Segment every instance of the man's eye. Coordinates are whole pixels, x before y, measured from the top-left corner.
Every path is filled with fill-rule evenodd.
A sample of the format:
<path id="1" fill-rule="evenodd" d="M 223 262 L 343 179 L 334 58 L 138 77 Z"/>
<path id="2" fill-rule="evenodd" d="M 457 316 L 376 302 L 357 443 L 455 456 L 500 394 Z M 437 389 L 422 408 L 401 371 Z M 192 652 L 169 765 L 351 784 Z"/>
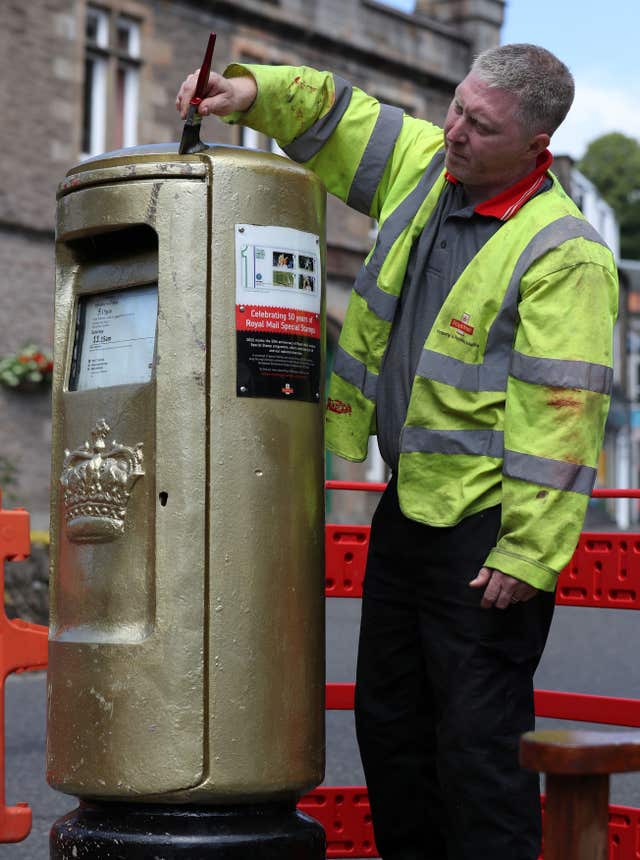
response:
<path id="1" fill-rule="evenodd" d="M 491 129 L 486 125 L 480 122 L 478 118 L 474 116 L 469 116 L 469 122 L 476 131 L 481 135 L 486 135 L 490 133 Z"/>

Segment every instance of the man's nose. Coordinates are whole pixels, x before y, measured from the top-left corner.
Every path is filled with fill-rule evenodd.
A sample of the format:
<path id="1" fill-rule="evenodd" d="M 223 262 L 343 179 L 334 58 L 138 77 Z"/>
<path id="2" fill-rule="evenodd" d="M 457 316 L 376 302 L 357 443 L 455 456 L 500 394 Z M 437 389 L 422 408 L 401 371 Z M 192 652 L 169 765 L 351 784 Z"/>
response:
<path id="1" fill-rule="evenodd" d="M 460 116 L 455 118 L 451 124 L 447 129 L 446 133 L 447 139 L 453 142 L 460 142 L 464 140 L 466 136 L 466 126 L 464 117 Z"/>

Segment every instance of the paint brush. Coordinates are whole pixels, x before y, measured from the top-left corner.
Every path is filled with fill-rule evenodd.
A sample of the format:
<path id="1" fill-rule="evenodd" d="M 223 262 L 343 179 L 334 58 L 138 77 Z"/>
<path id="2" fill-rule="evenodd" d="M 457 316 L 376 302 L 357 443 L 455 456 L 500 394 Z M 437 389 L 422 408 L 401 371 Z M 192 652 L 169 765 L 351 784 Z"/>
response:
<path id="1" fill-rule="evenodd" d="M 208 148 L 200 139 L 200 128 L 202 117 L 198 112 L 198 108 L 204 96 L 209 77 L 216 38 L 216 33 L 211 31 L 203 62 L 200 69 L 195 92 L 189 103 L 188 113 L 185 122 L 178 152 L 182 154 L 192 154 L 200 152 Z"/>

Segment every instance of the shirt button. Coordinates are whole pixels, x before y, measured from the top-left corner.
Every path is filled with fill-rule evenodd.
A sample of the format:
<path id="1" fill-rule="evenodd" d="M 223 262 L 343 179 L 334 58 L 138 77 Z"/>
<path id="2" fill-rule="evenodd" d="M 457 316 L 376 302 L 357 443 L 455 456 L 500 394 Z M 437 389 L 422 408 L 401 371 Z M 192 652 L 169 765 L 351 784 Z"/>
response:
<path id="1" fill-rule="evenodd" d="M 447 241 L 446 240 L 442 240 L 440 243 L 440 247 L 444 249 L 447 245 Z"/>

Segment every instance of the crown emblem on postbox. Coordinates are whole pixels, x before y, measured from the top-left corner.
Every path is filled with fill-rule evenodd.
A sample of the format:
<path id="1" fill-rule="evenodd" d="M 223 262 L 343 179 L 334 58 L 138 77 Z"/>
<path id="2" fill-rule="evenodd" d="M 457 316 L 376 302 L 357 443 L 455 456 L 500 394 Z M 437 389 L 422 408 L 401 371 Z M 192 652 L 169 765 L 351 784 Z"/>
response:
<path id="1" fill-rule="evenodd" d="M 107 444 L 106 439 L 111 429 L 106 421 L 101 418 L 91 432 L 91 442 L 85 441 L 83 445 L 73 451 L 66 450 L 60 482 L 64 491 L 64 510 L 67 535 L 73 543 L 99 543 L 113 540 L 123 534 L 127 505 L 133 485 L 144 472 L 142 468 L 143 458 L 141 442 L 133 448 L 117 443 L 114 438 Z"/>

